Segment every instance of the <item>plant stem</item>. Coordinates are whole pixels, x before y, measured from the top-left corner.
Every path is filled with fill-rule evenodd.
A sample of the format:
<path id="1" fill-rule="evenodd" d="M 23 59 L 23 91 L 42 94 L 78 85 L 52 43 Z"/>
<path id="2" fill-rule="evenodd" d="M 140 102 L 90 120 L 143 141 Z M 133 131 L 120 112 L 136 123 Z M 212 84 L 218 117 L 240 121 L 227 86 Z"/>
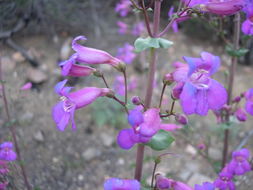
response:
<path id="1" fill-rule="evenodd" d="M 2 87 L 2 95 L 4 106 L 5 111 L 7 116 L 8 123 L 10 123 L 11 125 L 9 128 L 11 133 L 15 148 L 17 155 L 17 161 L 19 161 L 20 162 L 21 172 L 24 179 L 25 185 L 27 189 L 27 190 L 31 190 L 31 187 L 28 181 L 28 180 L 25 167 L 23 163 L 22 164 L 22 159 L 16 136 L 16 131 L 14 125 L 12 124 L 11 123 L 11 119 L 8 106 L 8 102 L 5 91 L 5 86 L 3 80 L 2 65 L 0 60 L 0 79 Z"/>
<path id="2" fill-rule="evenodd" d="M 123 71 L 124 78 L 125 92 L 125 104 L 127 104 L 127 98 L 128 100 L 127 92 L 128 88 L 127 87 L 127 81 L 126 70 Z"/>
<path id="3" fill-rule="evenodd" d="M 151 56 L 151 59 L 149 67 L 148 81 L 146 90 L 146 94 L 144 104 L 146 108 L 149 108 L 150 107 L 152 98 L 153 90 L 154 77 L 155 77 L 156 64 L 157 56 L 156 49 L 152 48 L 151 48 L 150 52 Z M 141 181 L 142 171 L 144 154 L 144 150 L 145 148 L 143 144 L 138 144 L 137 151 L 136 159 L 135 178 L 136 180 Z M 156 37 L 159 30 L 160 18 L 160 12 L 161 4 L 162 0 L 155 0 L 154 17 L 154 25 L 153 23 L 154 29 L 154 37 Z"/>
<path id="4" fill-rule="evenodd" d="M 148 33 L 150 37 L 153 37 L 152 31 L 151 31 L 149 18 L 147 12 L 145 5 L 145 4 L 144 0 L 142 0 L 141 4 L 143 13 L 144 15 L 145 23 Z"/>
<path id="5" fill-rule="evenodd" d="M 103 74 L 102 73 L 101 77 L 104 83 L 107 88 L 110 88 Z"/>
<path id="6" fill-rule="evenodd" d="M 161 106 L 163 98 L 164 93 L 167 85 L 165 84 L 164 83 L 162 90 L 160 98 L 159 107 L 160 109 L 161 107 Z"/>
<path id="7" fill-rule="evenodd" d="M 230 105 L 231 103 L 233 88 L 235 73 L 237 61 L 237 57 L 232 57 L 232 59 L 231 64 L 229 69 L 228 92 L 228 97 L 227 104 Z M 235 15 L 234 22 L 234 34 L 233 45 L 235 50 L 238 50 L 239 48 L 240 30 L 240 13 L 238 13 Z M 229 133 L 229 129 L 226 129 L 224 132 L 224 136 L 223 153 L 222 164 L 222 168 L 226 165 L 227 159 L 228 149 Z M 226 114 L 226 123 L 230 123 L 229 122 L 230 113 L 228 111 Z"/>

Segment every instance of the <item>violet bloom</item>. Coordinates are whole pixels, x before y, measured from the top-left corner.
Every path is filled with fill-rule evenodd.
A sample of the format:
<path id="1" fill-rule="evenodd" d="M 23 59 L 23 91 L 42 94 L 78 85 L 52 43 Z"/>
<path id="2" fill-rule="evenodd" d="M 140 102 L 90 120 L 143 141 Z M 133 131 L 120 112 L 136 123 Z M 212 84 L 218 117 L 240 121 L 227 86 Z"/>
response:
<path id="1" fill-rule="evenodd" d="M 184 83 L 183 89 L 180 95 L 180 102 L 184 113 L 188 115 L 192 114 L 207 115 L 209 109 L 213 110 L 217 110 L 221 109 L 224 104 L 226 103 L 227 99 L 227 93 L 225 88 L 219 83 L 211 78 L 211 77 L 218 69 L 220 65 L 220 60 L 218 56 L 215 56 L 207 52 L 201 52 L 201 58 L 184 57 L 184 59 L 188 64 L 179 63 L 179 62 L 175 65 L 176 69 L 173 75 L 175 81 L 179 82 Z"/>
<path id="2" fill-rule="evenodd" d="M 132 110 L 131 110 L 128 116 L 128 121 L 132 128 L 124 129 L 119 132 L 117 140 L 120 147 L 124 149 L 129 149 L 133 147 L 135 143 L 147 143 L 152 137 L 154 135 L 160 130 L 173 131 L 182 127 L 174 124 L 163 124 L 160 118 L 160 113 L 159 115 L 160 110 L 156 108 L 151 108 L 146 111 L 142 114 L 142 108 L 143 107 L 139 106 Z"/>
<path id="3" fill-rule="evenodd" d="M 0 160 L 11 161 L 15 161 L 17 157 L 17 156 L 13 149 L 13 143 L 11 142 L 5 142 L 1 144 L 0 147 Z"/>
<path id="4" fill-rule="evenodd" d="M 141 185 L 140 184 L 137 180 L 131 179 L 125 179 L 113 178 L 109 178 L 111 179 L 107 179 L 104 184 L 104 190 L 139 190 L 141 189 Z"/>
<path id="5" fill-rule="evenodd" d="M 131 64 L 134 60 L 136 58 L 136 54 L 134 52 L 134 46 L 130 45 L 129 43 L 125 43 L 124 46 L 118 49 L 118 52 L 116 57 L 121 60 L 127 64 Z"/>
<path id="6" fill-rule="evenodd" d="M 2 160 L 0 160 L 0 175 L 6 175 L 9 171 L 8 166 L 6 161 Z"/>
<path id="7" fill-rule="evenodd" d="M 187 4 L 189 8 L 190 7 L 193 7 L 197 5 L 203 4 L 209 1 L 207 0 L 183 0 L 186 6 Z"/>
<path id="8" fill-rule="evenodd" d="M 31 89 L 32 88 L 32 84 L 33 83 L 29 82 L 25 84 L 19 89 L 25 91 Z"/>
<path id="9" fill-rule="evenodd" d="M 61 66 L 69 68 L 68 67 L 72 65 L 73 65 L 73 63 L 77 62 L 89 64 L 108 64 L 113 66 L 117 68 L 123 64 L 122 61 L 112 56 L 108 53 L 104 51 L 96 49 L 83 46 L 77 43 L 77 41 L 81 40 L 85 40 L 87 39 L 83 36 L 77 36 L 72 42 L 72 47 L 73 49 L 76 53 L 70 57 L 70 59 L 66 62 L 61 64 Z"/>
<path id="10" fill-rule="evenodd" d="M 223 171 L 219 173 L 219 177 L 215 180 L 214 185 L 214 186 L 220 190 L 235 190 L 235 185 L 232 179 L 233 178 L 233 174 L 232 173 L 228 171 L 227 167 L 226 167 L 222 170 Z"/>
<path id="11" fill-rule="evenodd" d="M 118 20 L 117 25 L 119 28 L 118 29 L 118 33 L 122 35 L 125 34 L 129 33 L 128 32 L 128 25 L 125 23 L 121 21 L 119 21 Z"/>
<path id="12" fill-rule="evenodd" d="M 169 189 L 178 190 L 194 190 L 191 187 L 179 181 L 177 181 L 164 177 L 160 175 L 158 175 L 156 179 L 157 188 L 160 190 L 165 190 Z"/>
<path id="13" fill-rule="evenodd" d="M 253 116 L 253 88 L 249 89 L 245 94 L 246 103 L 245 105 L 245 109 L 249 114 Z"/>
<path id="14" fill-rule="evenodd" d="M 102 96 L 106 96 L 110 91 L 109 89 L 105 88 L 87 87 L 74 92 L 69 92 L 71 89 L 71 87 L 64 87 L 67 82 L 67 80 L 66 80 L 59 82 L 55 87 L 55 92 L 59 95 L 61 96 L 61 101 L 53 107 L 52 111 L 52 115 L 57 127 L 60 131 L 64 131 L 69 122 L 70 119 L 71 121 L 73 130 L 77 128 L 76 127 L 74 120 L 74 114 L 76 109 L 79 109 L 86 106 L 90 104 L 98 98 Z"/>
<path id="15" fill-rule="evenodd" d="M 241 28 L 243 33 L 246 35 L 253 35 L 253 23 L 250 19 L 246 19 L 242 24 L 242 28 Z"/>
<path id="16" fill-rule="evenodd" d="M 138 36 L 139 36 L 144 33 L 145 29 L 146 31 L 145 24 L 143 22 L 139 22 L 135 24 L 134 25 L 131 33 L 133 34 L 131 35 Z"/>
<path id="17" fill-rule="evenodd" d="M 232 15 L 240 11 L 245 5 L 245 1 L 243 0 L 209 0 L 209 1 L 205 3 L 200 5 L 200 9 L 205 12 L 213 13 L 215 14 L 224 16 L 225 15 Z"/>
<path id="18" fill-rule="evenodd" d="M 125 88 L 124 77 L 122 76 L 117 76 L 116 75 L 114 84 L 113 86 L 116 93 L 122 96 L 126 95 L 125 94 Z M 130 93 L 131 92 L 135 89 L 136 89 L 138 85 L 137 84 L 137 78 L 135 76 L 131 76 L 129 79 L 127 89 Z"/>
<path id="19" fill-rule="evenodd" d="M 215 190 L 215 187 L 213 183 L 208 182 L 204 182 L 202 185 L 198 185 L 198 184 L 195 185 L 195 189 L 193 190 Z"/>
<path id="20" fill-rule="evenodd" d="M 240 108 L 236 110 L 235 115 L 238 120 L 242 122 L 246 121 L 247 120 L 247 116 L 245 111 L 241 108 Z"/>
<path id="21" fill-rule="evenodd" d="M 4 182 L 0 183 L 0 190 L 5 190 L 8 184 L 8 182 Z"/>
<path id="22" fill-rule="evenodd" d="M 245 5 L 243 9 L 243 10 L 246 14 L 246 17 L 252 21 L 253 21 L 253 1 L 251 0 L 245 0 Z"/>
<path id="23" fill-rule="evenodd" d="M 119 13 L 120 16 L 123 17 L 127 16 L 128 14 L 131 10 L 131 2 L 128 0 L 120 0 L 119 4 L 118 2 L 115 8 L 115 12 L 118 13 Z"/>
<path id="24" fill-rule="evenodd" d="M 250 156 L 250 153 L 248 149 L 244 148 L 238 151 L 234 151 L 232 154 L 232 159 L 228 165 L 228 170 L 232 173 L 236 175 L 242 175 L 251 170 L 251 166 L 248 160 Z"/>

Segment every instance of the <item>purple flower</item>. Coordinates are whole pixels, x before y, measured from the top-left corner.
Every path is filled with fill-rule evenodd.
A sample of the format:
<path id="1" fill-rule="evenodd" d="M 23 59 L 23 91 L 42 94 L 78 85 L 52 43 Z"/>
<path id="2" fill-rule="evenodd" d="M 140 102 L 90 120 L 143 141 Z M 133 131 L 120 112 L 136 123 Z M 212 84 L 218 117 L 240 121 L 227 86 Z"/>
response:
<path id="1" fill-rule="evenodd" d="M 31 89 L 32 88 L 32 84 L 33 83 L 29 82 L 25 84 L 19 89 L 25 91 Z"/>
<path id="2" fill-rule="evenodd" d="M 195 186 L 195 190 L 215 190 L 215 188 L 213 184 L 214 183 L 207 182 L 205 182 L 201 185 L 196 184 Z"/>
<path id="3" fill-rule="evenodd" d="M 81 40 L 85 40 L 87 39 L 83 36 L 77 36 L 72 42 L 72 47 L 73 49 L 76 53 L 71 56 L 70 59 L 65 62 L 62 63 L 61 66 L 66 67 L 64 73 L 66 72 L 67 74 L 70 70 L 71 72 L 71 65 L 72 67 L 75 62 L 77 62 L 89 64 L 108 64 L 113 66 L 117 68 L 123 64 L 122 61 L 112 56 L 108 53 L 104 51 L 96 49 L 83 46 L 77 43 L 77 41 Z"/>
<path id="4" fill-rule="evenodd" d="M 251 0 L 245 0 L 245 5 L 243 9 L 243 10 L 246 14 L 247 18 L 251 20 L 252 22 L 253 20 L 253 1 Z"/>
<path id="5" fill-rule="evenodd" d="M 143 33 L 145 30 L 145 26 L 143 22 L 139 22 L 135 24 L 134 24 L 133 28 L 131 34 L 132 32 L 132 35 L 136 36 L 140 36 L 142 33 L 143 35 Z"/>
<path id="6" fill-rule="evenodd" d="M 125 179 L 113 178 L 109 178 L 111 179 L 107 179 L 104 184 L 104 190 L 139 190 L 141 189 L 141 185 L 140 184 L 137 180 L 131 179 Z"/>
<path id="7" fill-rule="evenodd" d="M 136 54 L 134 52 L 134 47 L 128 43 L 125 43 L 124 46 L 118 49 L 118 53 L 116 57 L 121 60 L 125 62 L 127 64 L 131 64 L 135 58 L 136 56 Z"/>
<path id="8" fill-rule="evenodd" d="M 191 187 L 179 181 L 176 181 L 165 177 L 160 175 L 159 174 L 156 178 L 156 183 L 159 190 L 165 190 L 169 189 L 178 190 L 194 190 Z"/>
<path id="9" fill-rule="evenodd" d="M 122 0 L 118 3 L 117 4 L 115 8 L 115 12 L 120 14 L 121 17 L 124 17 L 128 15 L 128 14 L 131 10 L 131 2 L 128 0 Z"/>
<path id="10" fill-rule="evenodd" d="M 182 127 L 174 124 L 165 124 L 161 123 L 160 114 L 159 115 L 160 110 L 156 108 L 151 108 L 146 111 L 143 114 L 141 106 L 139 106 L 132 110 L 131 110 L 128 116 L 128 121 L 132 128 L 124 129 L 119 132 L 117 140 L 120 147 L 124 149 L 129 149 L 133 147 L 135 143 L 147 143 L 160 129 L 168 131 L 173 131 Z"/>
<path id="11" fill-rule="evenodd" d="M 241 108 L 240 108 L 236 110 L 235 115 L 238 120 L 242 122 L 246 121 L 247 120 L 247 116 L 245 111 Z"/>
<path id="12" fill-rule="evenodd" d="M 2 175 L 6 175 L 9 171 L 8 166 L 6 161 L 2 160 L 0 160 L 0 174 Z"/>
<path id="13" fill-rule="evenodd" d="M 183 125 L 187 125 L 188 123 L 188 119 L 186 115 L 182 114 L 176 114 L 175 116 L 175 120 L 181 124 Z"/>
<path id="14" fill-rule="evenodd" d="M 219 177 L 215 180 L 214 185 L 217 188 L 219 188 L 219 190 L 235 190 L 235 185 L 232 179 L 233 177 L 232 173 L 228 171 L 228 168 L 226 167 L 222 170 L 223 171 L 219 173 Z"/>
<path id="15" fill-rule="evenodd" d="M 13 143 L 11 142 L 5 142 L 1 144 L 0 147 L 0 160 L 11 161 L 15 161 L 17 157 L 16 153 L 13 150 Z"/>
<path id="16" fill-rule="evenodd" d="M 245 148 L 242 149 L 238 151 L 234 151 L 232 154 L 232 159 L 228 165 L 228 170 L 232 173 L 236 175 L 242 175 L 251 170 L 251 166 L 249 162 L 248 161 L 250 154 L 249 150 Z"/>
<path id="17" fill-rule="evenodd" d="M 88 66 L 76 64 L 77 54 L 74 54 L 67 60 L 60 63 L 59 66 L 61 67 L 62 71 L 62 75 L 65 76 L 72 76 L 77 77 L 88 76 L 92 74 L 92 73 L 96 71 L 97 70 L 93 68 Z"/>
<path id="18" fill-rule="evenodd" d="M 250 19 L 246 19 L 242 24 L 242 28 L 241 28 L 243 33 L 246 35 L 253 35 L 253 23 Z"/>
<path id="19" fill-rule="evenodd" d="M 236 13 L 240 11 L 245 5 L 245 1 L 243 0 L 209 0 L 209 1 L 205 3 L 200 5 L 201 10 L 205 12 L 208 12 L 213 13 L 219 15 L 231 15 Z"/>
<path id="20" fill-rule="evenodd" d="M 125 23 L 121 21 L 119 21 L 118 20 L 117 25 L 119 28 L 118 29 L 118 33 L 122 35 L 125 34 L 129 33 L 128 32 L 128 25 Z"/>
<path id="21" fill-rule="evenodd" d="M 249 114 L 253 116 L 253 88 L 249 89 L 245 94 L 246 103 L 245 105 L 245 109 Z"/>
<path id="22" fill-rule="evenodd" d="M 116 76 L 115 79 L 114 85 L 114 89 L 116 93 L 122 96 L 124 96 L 125 92 L 125 88 L 124 77 L 122 76 Z M 130 92 L 137 88 L 137 78 L 135 76 L 131 76 L 129 79 L 127 88 L 129 92 Z"/>
<path id="23" fill-rule="evenodd" d="M 218 70 L 220 64 L 220 60 L 218 56 L 215 56 L 207 52 L 201 52 L 201 58 L 184 57 L 184 60 L 189 64 L 187 65 L 179 62 L 175 65 L 176 69 L 173 75 L 175 81 L 184 83 L 183 89 L 180 95 L 180 102 L 182 107 L 185 114 L 189 115 L 195 113 L 201 115 L 207 115 L 209 109 L 214 110 L 219 110 L 226 103 L 227 99 L 227 94 L 225 88 L 219 83 L 210 77 Z"/>
<path id="24" fill-rule="evenodd" d="M 193 7 L 200 4 L 203 4 L 209 1 L 207 0 L 182 0 L 184 1 L 187 6 L 188 4 L 188 7 Z"/>
<path id="25" fill-rule="evenodd" d="M 0 183 L 0 190 L 5 190 L 8 184 L 8 182 L 4 182 Z"/>
<path id="26" fill-rule="evenodd" d="M 67 80 L 66 80 L 59 82 L 55 87 L 55 92 L 61 96 L 61 101 L 53 107 L 52 111 L 52 115 L 57 127 L 60 131 L 64 131 L 69 122 L 69 120 L 71 120 L 73 129 L 77 129 L 74 121 L 74 114 L 76 109 L 79 109 L 86 106 L 94 101 L 99 97 L 107 95 L 110 91 L 109 89 L 105 88 L 87 87 L 77 91 L 73 92 L 69 92 L 71 89 L 71 87 L 64 87 L 67 82 Z"/>

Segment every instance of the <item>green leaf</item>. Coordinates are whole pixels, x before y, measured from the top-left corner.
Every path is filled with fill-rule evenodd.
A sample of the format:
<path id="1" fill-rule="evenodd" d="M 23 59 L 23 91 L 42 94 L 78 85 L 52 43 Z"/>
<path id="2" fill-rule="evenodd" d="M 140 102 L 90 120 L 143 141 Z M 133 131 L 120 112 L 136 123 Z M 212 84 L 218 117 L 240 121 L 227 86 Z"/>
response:
<path id="1" fill-rule="evenodd" d="M 146 144 L 148 146 L 155 150 L 160 151 L 168 148 L 175 139 L 173 137 L 170 132 L 162 130 L 160 130 L 152 137 L 151 141 Z"/>
<path id="2" fill-rule="evenodd" d="M 249 50 L 250 49 L 243 48 L 237 49 L 239 50 L 234 50 L 232 47 L 227 45 L 225 49 L 228 55 L 229 55 L 233 57 L 238 57 L 238 58 L 245 55 Z"/>
<path id="3" fill-rule="evenodd" d="M 136 39 L 136 41 L 134 43 L 135 48 L 135 52 L 137 52 L 138 53 L 150 48 L 167 48 L 171 46 L 172 44 L 173 46 L 173 42 L 163 38 L 154 38 L 148 37 L 146 38 L 140 38 Z"/>
<path id="4" fill-rule="evenodd" d="M 163 38 L 159 38 L 159 42 L 160 48 L 165 48 L 166 49 L 173 45 L 173 42 Z"/>

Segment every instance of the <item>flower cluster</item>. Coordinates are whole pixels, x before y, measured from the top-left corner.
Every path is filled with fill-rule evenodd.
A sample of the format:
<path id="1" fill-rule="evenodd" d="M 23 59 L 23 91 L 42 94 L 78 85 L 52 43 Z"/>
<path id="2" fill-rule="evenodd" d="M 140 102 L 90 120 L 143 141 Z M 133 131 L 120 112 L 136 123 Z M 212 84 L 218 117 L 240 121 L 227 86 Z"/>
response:
<path id="1" fill-rule="evenodd" d="M 184 60 L 188 63 L 186 64 L 179 62 L 174 63 L 175 70 L 173 74 L 173 77 L 177 84 L 174 88 L 172 94 L 174 98 L 180 98 L 180 103 L 185 114 L 198 114 L 203 116 L 207 114 L 209 109 L 213 110 L 217 110 L 221 109 L 223 105 L 227 102 L 227 94 L 225 88 L 219 83 L 210 77 L 218 70 L 220 64 L 220 60 L 218 56 L 215 56 L 207 52 L 201 52 L 201 58 L 184 57 Z"/>
<path id="2" fill-rule="evenodd" d="M 15 161 L 17 157 L 17 156 L 14 150 L 13 149 L 13 143 L 11 142 L 5 142 L 1 144 L 0 147 L 0 160 L 9 161 Z"/>

